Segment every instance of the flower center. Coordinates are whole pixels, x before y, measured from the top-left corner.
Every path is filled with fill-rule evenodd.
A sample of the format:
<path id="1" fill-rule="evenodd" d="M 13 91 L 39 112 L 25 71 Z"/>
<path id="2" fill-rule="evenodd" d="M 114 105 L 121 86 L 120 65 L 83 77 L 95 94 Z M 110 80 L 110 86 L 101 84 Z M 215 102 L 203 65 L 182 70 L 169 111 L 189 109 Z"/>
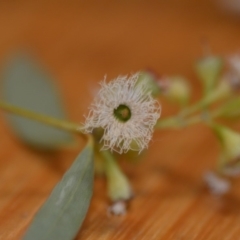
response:
<path id="1" fill-rule="evenodd" d="M 114 108 L 114 114 L 117 119 L 123 122 L 124 122 L 128 121 L 131 117 L 131 112 L 129 108 L 130 107 L 125 106 L 127 105 L 120 104 L 115 110 Z"/>

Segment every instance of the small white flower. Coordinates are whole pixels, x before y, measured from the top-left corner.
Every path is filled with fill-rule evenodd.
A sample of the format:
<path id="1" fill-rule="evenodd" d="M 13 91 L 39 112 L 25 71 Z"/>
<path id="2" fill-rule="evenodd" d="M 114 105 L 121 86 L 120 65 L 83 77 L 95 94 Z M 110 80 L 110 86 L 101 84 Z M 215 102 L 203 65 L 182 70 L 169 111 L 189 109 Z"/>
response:
<path id="1" fill-rule="evenodd" d="M 228 62 L 231 69 L 233 71 L 239 75 L 240 75 L 240 54 L 236 54 L 234 55 L 233 55 L 228 58 Z"/>
<path id="2" fill-rule="evenodd" d="M 227 60 L 228 64 L 228 70 L 226 74 L 224 75 L 224 79 L 228 82 L 233 90 L 239 90 L 240 86 L 240 54 L 233 54 L 235 55 L 231 55 Z"/>
<path id="3" fill-rule="evenodd" d="M 149 91 L 147 85 L 143 84 L 136 84 L 139 74 L 135 74 L 128 78 L 127 76 L 120 76 L 116 79 L 108 83 L 105 80 L 100 83 L 101 87 L 99 92 L 91 105 L 89 114 L 86 118 L 84 126 L 85 132 L 90 133 L 97 128 L 101 128 L 105 130 L 101 139 L 103 143 L 103 149 L 109 149 L 114 150 L 120 153 L 126 152 L 130 149 L 139 151 L 140 152 L 145 148 L 147 148 L 150 140 L 151 140 L 154 126 L 157 120 L 160 116 L 160 107 L 158 102 L 154 100 Z M 134 145 L 138 147 L 135 150 L 133 147 Z"/>
<path id="4" fill-rule="evenodd" d="M 228 180 L 221 178 L 214 173 L 212 172 L 206 172 L 203 177 L 204 180 L 208 186 L 210 191 L 212 194 L 220 196 L 225 194 L 230 190 L 231 184 Z"/>
<path id="5" fill-rule="evenodd" d="M 122 215 L 126 214 L 127 210 L 126 207 L 127 209 L 126 202 L 124 201 L 116 201 L 118 202 L 114 202 L 111 206 L 108 207 L 108 214 L 111 215 L 109 214 L 118 215 Z"/>

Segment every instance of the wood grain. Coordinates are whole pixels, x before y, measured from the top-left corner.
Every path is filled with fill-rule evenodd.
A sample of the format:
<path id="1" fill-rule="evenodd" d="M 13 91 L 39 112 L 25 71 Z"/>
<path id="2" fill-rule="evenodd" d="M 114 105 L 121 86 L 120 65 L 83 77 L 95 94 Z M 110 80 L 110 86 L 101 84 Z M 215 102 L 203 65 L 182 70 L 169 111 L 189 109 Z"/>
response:
<path id="1" fill-rule="evenodd" d="M 3 65 L 7 57 L 14 52 L 26 48 L 34 54 L 39 60 L 53 75 L 60 89 L 71 120 L 79 122 L 84 120 L 83 116 L 98 87 L 97 82 L 107 74 L 108 79 L 147 68 L 155 69 L 159 74 L 181 74 L 186 76 L 193 85 L 193 99 L 200 97 L 201 89 L 192 69 L 193 63 L 202 53 L 201 43 L 204 38 L 209 42 L 213 52 L 224 56 L 239 49 L 240 43 L 240 18 L 223 13 L 211 2 L 206 0 L 135 1 L 105 1 L 93 2 L 41 0 L 37 1 L 21 0 L 23 1 L 0 1 L 0 64 Z M 240 203 L 239 180 L 235 180 L 231 192 L 222 198 L 217 198 L 209 194 L 202 181 L 202 175 L 206 170 L 214 168 L 218 156 L 219 146 L 211 132 L 204 125 L 197 125 L 190 128 L 176 131 L 162 131 L 156 133 L 147 153 L 140 164 L 132 164 L 122 161 L 123 168 L 130 179 L 136 196 L 129 204 L 129 211 L 125 216 L 115 217 L 107 215 L 108 200 L 105 191 L 105 179 L 96 177 L 93 200 L 87 217 L 77 239 L 120 239 L 142 240 L 152 239 L 203 240 L 222 239 L 239 239 Z M 33 151 L 19 142 L 1 113 L 0 141 L 0 239 L 20 239 L 34 215 L 85 143 L 79 139 L 79 145 L 50 155 Z M 163 116 L 176 112 L 177 108 L 162 100 Z"/>

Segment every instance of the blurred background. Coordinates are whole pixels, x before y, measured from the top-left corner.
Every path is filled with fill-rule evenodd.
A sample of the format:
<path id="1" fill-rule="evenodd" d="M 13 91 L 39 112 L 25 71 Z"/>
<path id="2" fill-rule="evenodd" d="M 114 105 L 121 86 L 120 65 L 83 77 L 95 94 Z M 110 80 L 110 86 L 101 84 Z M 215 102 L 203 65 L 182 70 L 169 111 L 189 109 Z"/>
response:
<path id="1" fill-rule="evenodd" d="M 90 102 L 95 91 L 96 84 L 106 75 L 109 80 L 121 74 L 127 74 L 148 68 L 154 69 L 158 74 L 177 74 L 184 75 L 191 80 L 195 77 L 192 73 L 194 61 L 203 55 L 203 42 L 208 42 L 213 54 L 225 55 L 239 50 L 240 30 L 239 0 L 203 0 L 199 1 L 185 0 L 179 1 L 175 0 L 165 1 L 90 1 L 86 2 L 78 1 L 29 1 L 0 1 L 0 64 L 10 54 L 20 50 L 30 51 L 55 77 L 55 81 L 58 81 L 69 108 L 73 101 L 77 110 L 73 117 L 77 120 L 81 119 L 82 111 L 86 110 L 85 101 Z"/>
<path id="2" fill-rule="evenodd" d="M 193 69 L 194 61 L 204 55 L 203 45 L 207 42 L 213 54 L 225 56 L 240 51 L 240 0 L 207 0 L 129 1 L 125 0 L 113 1 L 87 1 L 27 0 L 15 1 L 0 1 L 0 70 L 8 57 L 20 51 L 26 51 L 33 55 L 42 66 L 49 71 L 60 90 L 69 118 L 76 122 L 84 121 L 83 114 L 87 113 L 88 107 L 98 88 L 98 83 L 106 74 L 108 80 L 124 74 L 130 74 L 143 69 L 153 69 L 160 75 L 184 75 L 193 86 L 193 101 L 201 95 L 201 88 Z M 97 180 L 95 184 L 96 189 L 88 217 L 78 239 L 143 239 L 140 234 L 152 239 L 182 239 L 178 236 L 184 236 L 188 239 L 195 239 L 197 233 L 205 239 L 221 239 L 222 235 L 219 229 L 223 226 L 232 234 L 229 239 L 238 239 L 236 227 L 239 223 L 239 216 L 234 214 L 240 205 L 237 197 L 221 201 L 202 194 L 201 181 L 202 172 L 215 165 L 219 149 L 212 134 L 203 127 L 194 127 L 189 130 L 176 132 L 172 131 L 157 133 L 144 162 L 137 167 L 129 168 L 124 166 L 137 195 L 130 212 L 127 216 L 110 220 L 106 215 L 107 199 L 104 193 L 104 182 Z M 54 161 L 46 165 L 39 161 L 44 155 L 39 156 L 23 148 L 9 131 L 6 123 L 2 117 L 0 129 L 1 137 L 0 172 L 3 196 L 0 201 L 0 236 L 4 239 L 19 239 L 32 217 L 69 165 L 78 151 L 55 156 Z M 178 109 L 171 105 L 166 105 L 162 100 L 162 117 L 174 112 Z M 203 223 L 197 231 L 191 223 Z M 164 226 L 164 230 L 159 231 L 159 226 Z M 14 184 L 21 179 L 21 185 Z M 211 232 L 213 238 L 206 238 Z M 55 168 L 60 168 L 61 172 L 56 172 Z M 209 222 L 214 223 L 208 229 Z M 181 220 L 180 216 L 184 216 L 185 221 Z M 235 194 L 239 197 L 236 189 Z"/>

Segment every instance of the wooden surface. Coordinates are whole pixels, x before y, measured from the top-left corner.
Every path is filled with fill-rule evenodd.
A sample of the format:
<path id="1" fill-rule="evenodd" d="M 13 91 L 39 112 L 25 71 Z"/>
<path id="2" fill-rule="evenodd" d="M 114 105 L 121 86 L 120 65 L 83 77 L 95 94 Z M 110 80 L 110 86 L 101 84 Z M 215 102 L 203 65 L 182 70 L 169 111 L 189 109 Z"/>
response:
<path id="1" fill-rule="evenodd" d="M 212 51 L 224 55 L 240 49 L 240 18 L 224 14 L 211 2 L 206 0 L 134 1 L 82 1 L 48 1 L 44 0 L 34 1 L 24 0 L 22 1 L 0 1 L 0 64 L 4 63 L 5 58 L 14 51 L 27 48 L 36 55 L 40 62 L 53 73 L 62 94 L 70 119 L 77 122 L 84 121 L 83 116 L 98 86 L 97 82 L 103 79 L 106 73 L 109 80 L 121 74 L 126 74 L 147 68 L 155 69 L 159 74 L 181 74 L 186 76 L 194 86 L 193 100 L 200 96 L 200 86 L 196 79 L 192 67 L 194 60 L 202 55 L 201 42 L 205 38 L 212 47 Z M 130 203 L 128 212 L 125 216 L 115 217 L 107 215 L 108 200 L 105 191 L 105 179 L 96 178 L 93 198 L 88 215 L 82 229 L 79 233 L 77 239 L 110 239 L 129 240 L 168 239 L 184 240 L 201 239 L 240 239 L 240 181 L 235 179 L 233 189 L 226 197 L 218 198 L 210 195 L 202 182 L 202 175 L 206 170 L 214 168 L 218 156 L 219 146 L 211 132 L 203 124 L 177 131 L 162 131 L 155 134 L 147 154 L 139 165 L 123 163 L 123 167 L 131 181 L 136 196 Z M 78 146 L 51 155 L 34 152 L 19 142 L 1 114 L 0 137 L 0 240 L 20 239 L 38 209 L 48 196 L 54 186 L 69 166 L 84 144 L 81 140 Z M 163 116 L 174 113 L 177 109 L 162 100 Z"/>

